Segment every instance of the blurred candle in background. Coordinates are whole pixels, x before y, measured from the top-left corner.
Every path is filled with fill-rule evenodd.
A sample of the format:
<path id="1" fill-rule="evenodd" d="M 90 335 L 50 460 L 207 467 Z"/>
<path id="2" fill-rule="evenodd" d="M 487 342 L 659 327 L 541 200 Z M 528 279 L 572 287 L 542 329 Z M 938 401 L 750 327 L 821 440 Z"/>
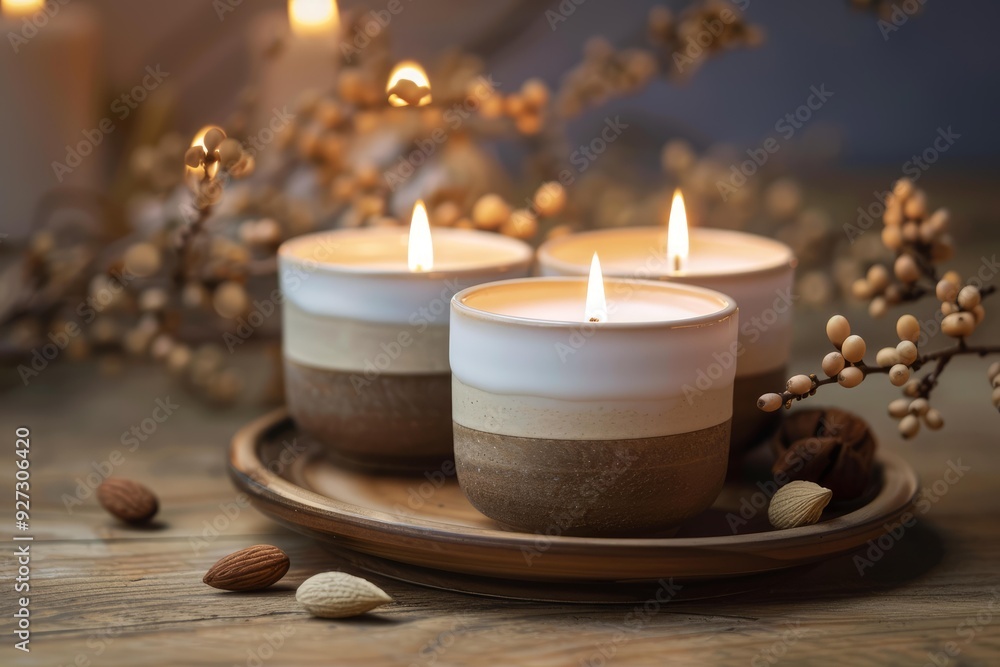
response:
<path id="1" fill-rule="evenodd" d="M 37 206 L 44 194 L 55 188 L 96 188 L 104 182 L 103 156 L 116 119 L 109 109 L 100 110 L 102 87 L 99 22 L 89 6 L 36 0 L 0 0 L 0 32 L 5 38 L 0 50 L 0 147 L 0 199 L 3 203 L 4 231 L 19 237 L 27 234 Z"/>
<path id="2" fill-rule="evenodd" d="M 289 0 L 287 13 L 271 12 L 260 17 L 251 46 L 255 52 L 252 61 L 260 74 L 260 85 L 257 112 L 247 133 L 252 136 L 270 124 L 274 118 L 282 118 L 286 108 L 288 113 L 295 113 L 295 104 L 304 92 L 312 90 L 323 92 L 333 89 L 339 56 L 340 18 L 336 0 Z M 278 35 L 285 35 L 284 45 L 280 52 L 272 56 L 267 55 L 268 45 Z"/>

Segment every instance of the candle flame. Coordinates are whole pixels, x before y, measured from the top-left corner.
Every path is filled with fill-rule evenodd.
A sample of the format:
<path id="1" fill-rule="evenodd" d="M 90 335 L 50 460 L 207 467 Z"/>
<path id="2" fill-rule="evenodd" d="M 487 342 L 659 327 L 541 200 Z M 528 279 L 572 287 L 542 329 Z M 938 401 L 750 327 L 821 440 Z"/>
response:
<path id="1" fill-rule="evenodd" d="M 386 87 L 389 104 L 396 107 L 409 106 L 426 106 L 432 102 L 429 79 L 425 71 L 419 63 L 407 60 L 399 63 L 391 72 Z M 426 89 L 425 93 L 415 100 L 401 95 L 394 90 L 400 82 L 411 81 L 413 91 L 417 92 L 421 89 Z"/>
<path id="2" fill-rule="evenodd" d="M 607 306 L 602 272 L 598 255 L 595 251 L 592 260 L 588 283 L 585 312 L 585 321 L 590 322 L 605 322 L 608 318 Z"/>
<path id="3" fill-rule="evenodd" d="M 669 215 L 667 238 L 667 256 L 673 272 L 680 272 L 689 255 L 689 242 L 688 223 L 684 201 L 680 189 L 675 189 Z"/>
<path id="4" fill-rule="evenodd" d="M 289 18 L 292 31 L 295 35 L 302 36 L 331 34 L 337 30 L 340 22 L 339 11 L 336 0 L 289 0 L 288 5 Z"/>
<path id="5" fill-rule="evenodd" d="M 408 243 L 408 267 L 411 272 L 425 272 L 433 269 L 433 247 L 427 211 L 422 200 L 418 200 L 414 207 L 411 220 Z"/>
<path id="6" fill-rule="evenodd" d="M 11 18 L 23 17 L 34 13 L 43 8 L 44 4 L 44 0 L 2 0 L 2 12 L 4 16 Z"/>

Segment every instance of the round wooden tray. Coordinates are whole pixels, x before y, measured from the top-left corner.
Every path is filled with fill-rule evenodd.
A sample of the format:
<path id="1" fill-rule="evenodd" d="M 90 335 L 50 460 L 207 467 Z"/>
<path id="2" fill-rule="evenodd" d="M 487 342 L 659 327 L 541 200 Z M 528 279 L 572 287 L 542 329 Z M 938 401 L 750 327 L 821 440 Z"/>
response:
<path id="1" fill-rule="evenodd" d="M 380 476 L 346 469 L 329 460 L 296 429 L 284 410 L 278 410 L 247 425 L 234 436 L 230 452 L 230 471 L 236 486 L 247 493 L 258 510 L 295 530 L 315 538 L 362 568 L 416 583 L 465 592 L 527 599 L 594 602 L 643 600 L 670 579 L 684 584 L 685 597 L 711 597 L 768 584 L 758 575 L 742 581 L 732 579 L 803 566 L 843 554 L 882 534 L 885 526 L 910 508 L 920 487 L 916 475 L 904 459 L 882 452 L 870 493 L 852 506 L 828 510 L 819 524 L 781 531 L 771 529 L 766 518 L 766 494 L 753 482 L 729 482 L 713 507 L 668 538 L 595 538 L 536 535 L 505 530 L 475 510 L 464 497 L 455 479 L 436 472 L 423 477 Z"/>

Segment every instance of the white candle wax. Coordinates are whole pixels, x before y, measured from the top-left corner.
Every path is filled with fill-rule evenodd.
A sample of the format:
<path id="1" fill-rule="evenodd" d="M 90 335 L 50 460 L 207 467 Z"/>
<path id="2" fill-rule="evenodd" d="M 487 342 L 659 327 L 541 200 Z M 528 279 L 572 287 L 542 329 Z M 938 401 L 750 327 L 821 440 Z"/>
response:
<path id="1" fill-rule="evenodd" d="M 706 391 L 696 391 L 698 372 L 713 365 L 717 354 L 731 354 L 736 342 L 737 316 L 735 304 L 725 295 L 695 287 L 658 282 L 605 280 L 609 320 L 592 324 L 583 319 L 587 280 L 580 278 L 538 278 L 506 281 L 470 288 L 456 295 L 452 302 L 451 349 L 455 422 L 469 429 L 519 437 L 571 440 L 592 440 L 658 437 L 692 432 L 726 423 L 731 418 L 734 367 L 717 369 L 715 386 Z"/>
<path id="2" fill-rule="evenodd" d="M 450 229 L 432 229 L 434 260 L 432 271 L 413 272 L 408 269 L 408 230 L 399 228 L 372 228 L 326 232 L 302 236 L 286 242 L 279 250 L 282 287 L 286 305 L 285 352 L 292 359 L 311 366 L 347 371 L 364 370 L 366 362 L 382 353 L 381 346 L 396 341 L 401 333 L 408 334 L 408 341 L 392 364 L 393 373 L 448 372 L 447 344 L 448 304 L 454 292 L 487 281 L 528 275 L 533 253 L 528 244 L 492 233 Z"/>
<path id="3" fill-rule="evenodd" d="M 791 292 L 795 263 L 793 253 L 786 245 L 763 237 L 734 231 L 698 228 L 690 229 L 690 251 L 678 272 L 668 258 L 666 227 L 634 227 L 581 233 L 549 241 L 538 250 L 541 275 L 586 275 L 592 253 L 599 250 L 605 275 L 612 276 L 673 281 L 701 286 L 728 294 L 736 300 L 741 312 L 741 343 L 743 347 L 739 362 L 738 376 L 756 375 L 784 367 L 790 352 L 793 296 Z"/>

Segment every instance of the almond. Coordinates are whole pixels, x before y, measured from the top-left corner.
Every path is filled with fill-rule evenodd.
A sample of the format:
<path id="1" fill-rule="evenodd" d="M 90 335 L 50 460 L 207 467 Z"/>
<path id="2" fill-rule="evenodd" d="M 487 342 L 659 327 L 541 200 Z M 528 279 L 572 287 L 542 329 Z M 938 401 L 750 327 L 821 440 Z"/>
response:
<path id="1" fill-rule="evenodd" d="M 218 589 L 234 591 L 246 591 L 266 588 L 281 579 L 289 569 L 290 563 L 288 556 L 279 548 L 269 545 L 255 545 L 225 556 L 212 566 L 203 578 L 203 583 Z"/>
<path id="2" fill-rule="evenodd" d="M 132 480 L 117 478 L 109 478 L 103 481 L 95 492 L 99 502 L 107 511 L 119 519 L 128 523 L 139 524 L 146 523 L 157 513 L 159 505 L 156 496 L 146 487 Z"/>
<path id="3" fill-rule="evenodd" d="M 311 577 L 301 584 L 296 592 L 296 600 L 305 607 L 310 614 L 322 618 L 343 618 L 359 615 L 392 601 L 391 597 L 369 581 L 343 572 L 324 572 Z"/>

